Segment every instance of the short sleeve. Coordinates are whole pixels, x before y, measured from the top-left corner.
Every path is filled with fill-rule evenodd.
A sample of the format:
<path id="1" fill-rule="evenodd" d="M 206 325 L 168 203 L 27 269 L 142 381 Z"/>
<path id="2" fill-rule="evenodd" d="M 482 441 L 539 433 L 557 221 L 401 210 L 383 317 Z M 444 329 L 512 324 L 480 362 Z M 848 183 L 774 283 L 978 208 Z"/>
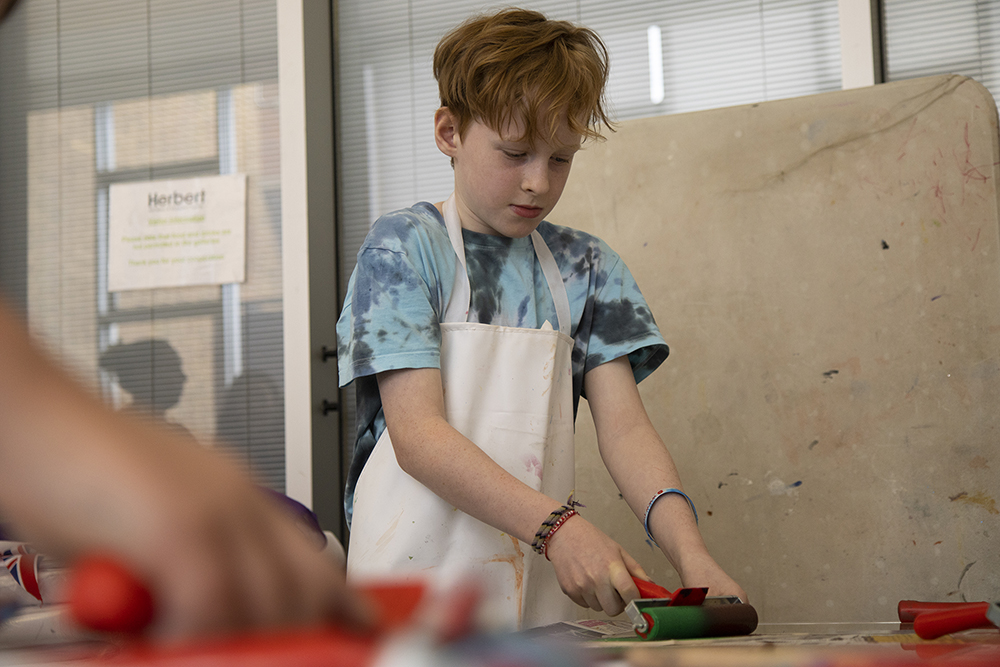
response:
<path id="1" fill-rule="evenodd" d="M 667 357 L 670 352 L 650 309 L 631 272 L 617 253 L 604 245 L 603 252 L 595 253 L 596 260 L 593 299 L 588 303 L 581 321 L 581 329 L 585 329 L 588 335 L 583 374 L 602 364 L 627 355 L 637 384 L 649 376 Z"/>
<path id="2" fill-rule="evenodd" d="M 447 266 L 446 257 L 436 250 L 441 244 L 442 225 L 431 210 L 416 207 L 384 216 L 377 221 L 359 251 L 357 265 L 349 283 L 347 296 L 337 325 L 339 381 L 342 387 L 356 379 L 399 368 L 439 368 L 441 336 L 439 321 L 440 305 L 445 297 L 440 278 L 441 266 Z M 451 278 L 453 283 L 454 270 L 452 261 Z M 444 246 L 452 253 L 450 245 Z"/>
<path id="3" fill-rule="evenodd" d="M 649 376 L 668 357 L 669 349 L 660 332 L 652 312 L 627 266 L 618 255 L 614 254 L 614 261 L 607 270 L 607 277 L 595 294 L 591 335 L 585 372 L 605 362 L 627 355 L 637 383 Z"/>

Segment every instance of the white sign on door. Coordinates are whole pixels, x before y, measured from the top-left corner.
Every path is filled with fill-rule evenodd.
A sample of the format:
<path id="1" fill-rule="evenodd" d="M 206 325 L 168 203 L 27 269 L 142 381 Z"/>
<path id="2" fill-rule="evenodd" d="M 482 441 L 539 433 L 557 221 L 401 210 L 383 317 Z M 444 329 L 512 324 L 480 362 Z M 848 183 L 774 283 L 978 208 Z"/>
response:
<path id="1" fill-rule="evenodd" d="M 109 291 L 115 291 L 241 282 L 245 280 L 246 250 L 246 174 L 235 174 L 184 179 L 117 184 L 110 185 L 109 200 L 108 269 Z"/>

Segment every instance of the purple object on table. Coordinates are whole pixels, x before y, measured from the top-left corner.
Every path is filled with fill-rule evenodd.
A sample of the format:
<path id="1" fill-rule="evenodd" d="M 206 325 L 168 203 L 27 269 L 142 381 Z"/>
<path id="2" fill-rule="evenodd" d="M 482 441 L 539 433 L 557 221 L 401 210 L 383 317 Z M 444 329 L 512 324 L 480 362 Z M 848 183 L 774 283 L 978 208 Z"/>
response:
<path id="1" fill-rule="evenodd" d="M 306 506 L 284 494 L 265 487 L 260 487 L 281 505 L 291 512 L 299 522 L 311 531 L 315 533 L 318 539 L 321 540 L 321 548 L 325 548 L 327 544 L 327 538 L 321 527 L 316 514 Z"/>

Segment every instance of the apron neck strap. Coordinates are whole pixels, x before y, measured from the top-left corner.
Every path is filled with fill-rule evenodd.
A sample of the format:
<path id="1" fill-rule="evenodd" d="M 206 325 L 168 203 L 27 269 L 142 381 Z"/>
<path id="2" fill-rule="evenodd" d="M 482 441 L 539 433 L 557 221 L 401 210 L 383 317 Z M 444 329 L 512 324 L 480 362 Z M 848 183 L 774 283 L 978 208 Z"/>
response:
<path id="1" fill-rule="evenodd" d="M 461 223 L 457 210 L 456 196 L 453 192 L 444 204 L 444 218 L 451 243 L 456 254 L 456 266 L 454 286 L 442 322 L 467 322 L 471 298 L 471 289 L 467 271 Z"/>
<path id="2" fill-rule="evenodd" d="M 455 194 L 453 192 L 444 205 L 444 219 L 451 243 L 456 254 L 455 284 L 444 314 L 443 322 L 467 322 L 471 298 L 471 289 L 467 271 L 461 223 L 458 213 Z M 570 336 L 571 317 L 567 291 L 557 264 L 551 251 L 536 229 L 531 234 L 531 240 L 541 269 L 553 298 L 558 322 L 558 330 L 565 335 Z"/>
<path id="3" fill-rule="evenodd" d="M 571 317 L 567 291 L 557 264 L 551 251 L 536 229 L 531 234 L 531 239 L 542 271 L 547 283 L 555 305 L 558 323 L 558 331 L 570 337 Z"/>

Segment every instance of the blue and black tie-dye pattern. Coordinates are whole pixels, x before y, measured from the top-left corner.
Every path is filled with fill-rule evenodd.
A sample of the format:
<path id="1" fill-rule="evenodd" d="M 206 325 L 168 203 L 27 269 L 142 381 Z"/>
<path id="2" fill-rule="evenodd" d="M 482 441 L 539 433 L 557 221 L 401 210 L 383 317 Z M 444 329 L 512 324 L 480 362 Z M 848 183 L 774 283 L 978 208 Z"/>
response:
<path id="1" fill-rule="evenodd" d="M 422 201 L 413 207 L 382 216 L 373 227 L 360 250 L 337 327 L 340 385 L 356 382 L 357 404 L 357 438 L 346 490 L 345 508 L 350 522 L 355 484 L 385 425 L 375 373 L 402 368 L 439 368 L 441 335 L 439 321 L 453 289 L 456 261 L 442 217 L 433 205 Z M 554 255 L 566 286 L 572 316 L 574 411 L 579 404 L 585 372 L 609 360 L 628 355 L 637 383 L 649 375 L 668 356 L 668 349 L 629 270 L 619 256 L 600 239 L 577 230 L 542 222 L 537 229 Z M 529 238 L 513 239 L 462 230 L 472 293 L 469 320 L 489 324 L 529 328 L 540 328 L 546 320 L 556 325 L 555 305 Z"/>

